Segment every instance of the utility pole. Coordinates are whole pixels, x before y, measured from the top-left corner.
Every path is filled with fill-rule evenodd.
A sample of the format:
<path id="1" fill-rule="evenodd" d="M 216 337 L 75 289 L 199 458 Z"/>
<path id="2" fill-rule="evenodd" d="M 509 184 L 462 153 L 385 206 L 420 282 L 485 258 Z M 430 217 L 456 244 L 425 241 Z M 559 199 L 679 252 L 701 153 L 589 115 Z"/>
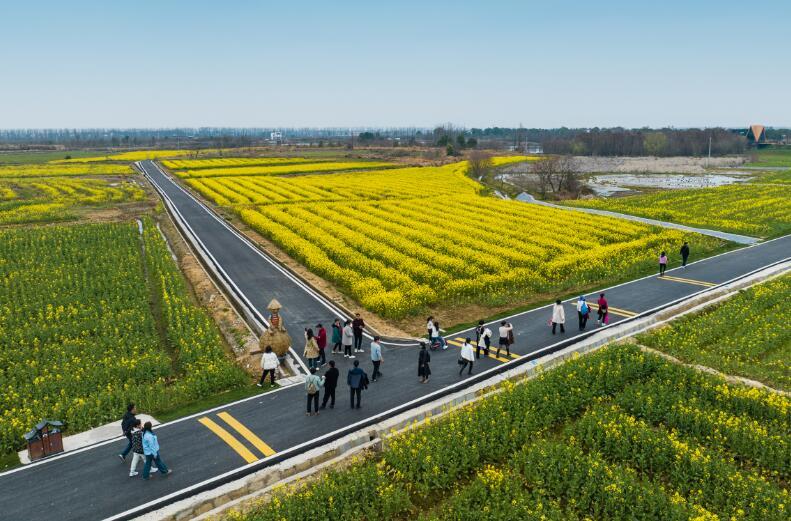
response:
<path id="1" fill-rule="evenodd" d="M 712 137 L 710 134 L 709 139 L 708 152 L 708 156 L 706 166 L 708 168 L 710 163 L 711 155 Z"/>

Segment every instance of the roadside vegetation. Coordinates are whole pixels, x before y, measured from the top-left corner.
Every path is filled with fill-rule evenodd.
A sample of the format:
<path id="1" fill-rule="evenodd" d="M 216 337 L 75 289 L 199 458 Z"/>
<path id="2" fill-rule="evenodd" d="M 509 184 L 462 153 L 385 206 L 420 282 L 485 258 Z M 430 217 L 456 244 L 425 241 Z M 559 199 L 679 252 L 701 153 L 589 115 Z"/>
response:
<path id="1" fill-rule="evenodd" d="M 184 281 L 154 223 L 146 219 L 140 236 L 137 223 L 94 224 L 65 227 L 23 228 L 0 231 L 0 255 L 6 275 L 0 283 L 0 364 L 4 369 L 0 377 L 0 453 L 22 448 L 22 434 L 43 418 L 63 419 L 73 433 L 114 420 L 129 400 L 137 402 L 141 410 L 153 412 L 166 410 L 250 381 L 225 354 L 219 334 L 209 315 L 190 301 Z"/>
<path id="2" fill-rule="evenodd" d="M 383 453 L 354 461 L 344 470 L 330 471 L 307 484 L 287 486 L 276 491 L 271 501 L 262 501 L 243 512 L 231 512 L 225 519 L 237 521 L 263 521 L 287 519 L 383 520 L 388 519 L 442 520 L 497 519 L 575 520 L 690 519 L 786 520 L 789 501 L 788 481 L 791 474 L 789 415 L 791 399 L 776 393 L 728 384 L 722 379 L 674 364 L 631 345 L 614 345 L 564 364 L 528 382 L 504 385 L 502 391 L 386 440 Z"/>
<path id="3" fill-rule="evenodd" d="M 697 227 L 713 229 L 756 237 L 772 238 L 788 234 L 791 230 L 791 187 L 747 183 L 711 188 L 659 191 L 633 196 L 603 199 L 586 199 L 565 202 L 570 206 L 593 208 L 612 211 Z"/>
<path id="4" fill-rule="evenodd" d="M 676 320 L 661 329 L 638 337 L 638 341 L 647 346 L 658 349 L 686 362 L 712 367 L 724 373 L 754 379 L 773 387 L 787 391 L 791 390 L 791 330 L 788 326 L 787 308 L 788 298 L 791 293 L 791 274 L 753 287 L 725 301 L 700 313 Z"/>

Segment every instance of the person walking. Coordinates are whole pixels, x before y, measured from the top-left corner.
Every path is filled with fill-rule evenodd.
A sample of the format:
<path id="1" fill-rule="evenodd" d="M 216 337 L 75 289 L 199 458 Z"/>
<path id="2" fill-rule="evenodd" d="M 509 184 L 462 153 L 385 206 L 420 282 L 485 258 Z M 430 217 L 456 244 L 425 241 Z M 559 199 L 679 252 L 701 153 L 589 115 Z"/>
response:
<path id="1" fill-rule="evenodd" d="M 427 319 L 427 323 L 426 325 L 429 342 L 433 342 L 433 331 L 434 317 L 430 315 Z"/>
<path id="2" fill-rule="evenodd" d="M 418 367 L 418 375 L 421 379 L 420 383 L 425 383 L 428 381 L 431 374 L 430 365 L 430 361 L 431 359 L 430 354 L 426 348 L 425 341 L 420 343 L 421 348 L 419 352 Z"/>
<path id="3" fill-rule="evenodd" d="M 342 340 L 344 348 L 344 357 L 352 359 L 356 357 L 352 353 L 352 347 L 354 340 L 354 336 L 353 329 L 351 321 L 346 320 L 342 332 Z"/>
<path id="4" fill-rule="evenodd" d="M 609 323 L 608 303 L 605 297 L 605 293 L 601 293 L 597 302 L 598 309 L 597 314 L 597 325 L 605 325 Z"/>
<path id="5" fill-rule="evenodd" d="M 143 431 L 142 430 L 142 423 L 140 419 L 135 419 L 133 427 L 131 431 L 132 445 L 133 445 L 132 450 L 133 457 L 131 463 L 129 474 L 129 477 L 133 477 L 138 475 L 137 468 L 138 462 L 144 462 L 145 458 L 142 442 Z"/>
<path id="6" fill-rule="evenodd" d="M 477 340 L 475 354 L 476 359 L 480 358 L 480 353 L 482 349 L 485 357 L 488 357 L 491 343 L 492 331 L 481 322 L 480 320 L 478 328 L 476 328 L 476 332 Z"/>
<path id="7" fill-rule="evenodd" d="M 332 354 L 342 353 L 342 325 L 340 319 L 336 318 L 332 325 L 332 336 L 331 340 L 333 344 Z"/>
<path id="8" fill-rule="evenodd" d="M 659 257 L 659 277 L 663 276 L 665 272 L 667 267 L 668 259 L 665 251 L 662 251 Z"/>
<path id="9" fill-rule="evenodd" d="M 382 374 L 379 369 L 383 361 L 382 350 L 379 336 L 375 336 L 370 346 L 371 354 L 371 358 L 373 366 L 373 371 L 370 379 L 374 382 L 383 375 Z"/>
<path id="10" fill-rule="evenodd" d="M 324 383 L 324 378 L 316 374 L 318 368 L 314 367 L 310 367 L 310 374 L 305 379 L 305 388 L 307 396 L 307 410 L 306 415 L 311 416 L 319 414 L 319 400 L 320 390 Z"/>
<path id="11" fill-rule="evenodd" d="M 590 313 L 590 309 L 584 296 L 580 295 L 577 302 L 578 319 L 579 325 L 579 330 L 582 331 L 586 328 L 586 325 L 589 318 Z"/>
<path id="12" fill-rule="evenodd" d="M 163 475 L 167 475 L 173 472 L 165 464 L 162 460 L 160 454 L 160 449 L 157 436 L 153 432 L 151 422 L 146 422 L 143 427 L 142 442 L 145 461 L 143 471 L 142 479 L 147 480 L 149 479 L 152 463 L 154 463 L 159 471 Z"/>
<path id="13" fill-rule="evenodd" d="M 688 259 L 690 253 L 690 249 L 688 244 L 689 243 L 685 241 L 682 246 L 680 250 L 681 258 L 682 256 L 682 267 L 686 267 Z"/>
<path id="14" fill-rule="evenodd" d="M 319 352 L 318 344 L 311 328 L 305 328 L 305 335 L 306 343 L 303 351 L 303 355 L 307 360 L 308 369 L 318 368 Z"/>
<path id="15" fill-rule="evenodd" d="M 460 366 L 459 375 L 461 375 L 466 367 L 469 367 L 468 371 L 468 375 L 471 375 L 473 367 L 474 360 L 477 358 L 473 351 L 473 347 L 471 343 L 471 338 L 467 337 L 461 348 L 459 362 Z"/>
<path id="16" fill-rule="evenodd" d="M 367 389 L 368 383 L 368 376 L 359 366 L 359 361 L 355 360 L 353 364 L 355 366 L 347 373 L 347 383 L 350 389 L 350 398 L 351 408 L 361 409 L 361 394 L 363 389 Z M 355 396 L 356 398 L 356 408 L 355 405 Z"/>
<path id="17" fill-rule="evenodd" d="M 561 300 L 557 299 L 553 307 L 551 323 L 552 325 L 552 335 L 556 334 L 556 329 L 559 324 L 560 330 L 561 334 L 565 333 L 565 327 L 564 329 L 565 319 L 565 312 Z"/>
<path id="18" fill-rule="evenodd" d="M 122 418 L 121 425 L 122 432 L 128 441 L 127 445 L 124 450 L 120 453 L 118 455 L 122 462 L 125 462 L 125 459 L 132 449 L 132 442 L 131 431 L 136 420 L 136 407 L 134 403 L 129 403 Z"/>
<path id="19" fill-rule="evenodd" d="M 276 370 L 279 365 L 279 360 L 276 354 L 272 350 L 271 346 L 267 345 L 261 359 L 261 364 L 262 372 L 259 383 L 256 385 L 262 388 L 267 375 L 269 375 L 271 384 L 274 385 L 276 376 Z"/>
<path id="20" fill-rule="evenodd" d="M 352 323 L 353 331 L 354 343 L 354 347 L 355 351 L 360 353 L 364 352 L 362 348 L 363 334 L 365 326 L 365 321 L 361 318 L 360 313 L 356 313 L 355 317 Z"/>
<path id="21" fill-rule="evenodd" d="M 498 359 L 500 355 L 500 350 L 504 347 L 506 351 L 506 355 L 510 357 L 510 350 L 511 340 L 513 332 L 513 326 L 506 321 L 501 321 L 499 328 L 499 340 L 497 352 Z"/>
<path id="22" fill-rule="evenodd" d="M 327 345 L 327 333 L 325 329 L 320 322 L 316 327 L 317 328 L 316 339 L 319 351 L 319 364 L 322 366 L 326 365 L 326 358 L 325 349 Z"/>
<path id="23" fill-rule="evenodd" d="M 321 409 L 325 409 L 329 400 L 331 410 L 334 407 L 335 403 L 335 393 L 339 376 L 339 371 L 335 366 L 335 360 L 329 360 L 329 367 L 324 376 L 324 396 L 322 402 Z"/>

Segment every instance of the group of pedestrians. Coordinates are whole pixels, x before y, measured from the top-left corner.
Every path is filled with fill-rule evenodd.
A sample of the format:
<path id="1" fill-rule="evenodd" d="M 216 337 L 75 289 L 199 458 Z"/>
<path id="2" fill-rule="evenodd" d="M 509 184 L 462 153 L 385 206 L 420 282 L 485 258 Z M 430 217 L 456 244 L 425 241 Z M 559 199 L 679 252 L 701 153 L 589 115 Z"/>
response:
<path id="1" fill-rule="evenodd" d="M 142 479 L 149 480 L 152 464 L 156 466 L 161 475 L 168 475 L 172 472 L 161 459 L 159 443 L 150 421 L 144 423 L 136 417 L 137 412 L 135 404 L 130 403 L 121 421 L 122 434 L 128 439 L 127 447 L 117 456 L 124 462 L 131 451 L 132 459 L 128 477 L 134 477 L 140 474 L 137 470 L 139 462 L 143 461 L 143 470 Z"/>
<path id="2" fill-rule="evenodd" d="M 565 324 L 566 320 L 565 311 L 562 301 L 559 298 L 552 307 L 552 314 L 549 320 L 553 335 L 557 334 L 558 326 L 561 334 L 565 333 Z M 590 316 L 591 308 L 584 295 L 580 295 L 575 304 L 578 316 L 578 325 L 579 331 L 585 331 Z M 609 316 L 609 305 L 604 293 L 601 292 L 597 301 L 597 325 L 601 326 L 608 325 L 610 321 Z"/>
<path id="3" fill-rule="evenodd" d="M 310 373 L 305 379 L 304 385 L 307 398 L 307 406 L 306 415 L 315 416 L 329 404 L 330 410 L 335 408 L 336 391 L 340 374 L 333 359 L 328 362 L 329 367 L 323 375 L 319 376 L 317 368 L 310 368 Z M 350 405 L 352 409 L 360 409 L 362 390 L 367 389 L 370 381 L 366 372 L 361 368 L 359 360 L 354 360 L 353 367 L 347 372 L 347 384 L 350 390 Z M 324 389 L 324 396 L 319 407 L 319 400 L 321 389 Z"/>
<path id="4" fill-rule="evenodd" d="M 304 384 L 307 400 L 306 415 L 311 416 L 319 415 L 319 409 L 325 409 L 329 403 L 331 410 L 335 405 L 336 391 L 340 374 L 334 360 L 327 361 L 325 351 L 327 343 L 327 332 L 319 323 L 316 327 L 318 332 L 314 335 L 312 328 L 305 328 L 305 347 L 302 355 L 307 359 L 309 374 L 306 378 Z M 369 384 L 382 377 L 381 366 L 384 361 L 380 338 L 376 335 L 370 345 L 370 355 L 373 368 L 370 379 L 368 375 L 360 366 L 359 360 L 354 360 L 353 367 L 347 372 L 347 384 L 350 390 L 350 404 L 352 409 L 360 409 L 362 391 L 368 388 Z M 355 353 L 363 353 L 363 340 L 365 323 L 358 312 L 354 319 L 342 322 L 340 318 L 333 321 L 331 338 L 333 355 L 343 353 L 345 358 L 355 359 Z M 318 374 L 320 368 L 326 365 L 330 366 L 322 376 Z M 319 407 L 320 390 L 324 388 L 324 395 Z"/>

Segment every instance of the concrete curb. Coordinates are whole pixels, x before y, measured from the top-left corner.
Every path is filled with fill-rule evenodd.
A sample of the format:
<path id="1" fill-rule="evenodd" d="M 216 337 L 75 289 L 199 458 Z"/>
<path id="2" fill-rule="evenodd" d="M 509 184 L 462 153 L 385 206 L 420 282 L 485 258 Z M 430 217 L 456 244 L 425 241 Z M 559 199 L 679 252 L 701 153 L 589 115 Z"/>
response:
<path id="1" fill-rule="evenodd" d="M 469 404 L 499 391 L 503 382 L 529 379 L 568 360 L 596 350 L 612 342 L 621 341 L 654 328 L 661 327 L 670 321 L 723 301 L 740 290 L 791 271 L 791 261 L 784 261 L 745 277 L 688 299 L 648 316 L 603 330 L 579 342 L 526 364 L 521 365 L 430 403 L 418 407 L 319 447 L 237 480 L 172 504 L 139 518 L 148 521 L 179 521 L 187 519 L 204 519 L 221 514 L 232 507 L 244 510 L 249 503 L 270 495 L 275 485 L 289 483 L 309 477 L 366 450 L 379 450 L 386 445 L 389 436 L 420 425 L 423 421 L 449 413 L 461 405 Z"/>
<path id="2" fill-rule="evenodd" d="M 702 228 L 697 228 L 684 225 L 626 214 L 610 211 L 591 208 L 572 206 L 565 206 L 538 200 L 531 195 L 524 192 L 517 196 L 516 200 L 530 204 L 534 204 L 562 210 L 582 212 L 597 215 L 628 220 L 654 226 L 658 226 L 666 228 L 675 229 L 687 232 L 701 234 L 745 245 L 752 245 L 761 242 L 761 239 L 732 233 Z"/>

